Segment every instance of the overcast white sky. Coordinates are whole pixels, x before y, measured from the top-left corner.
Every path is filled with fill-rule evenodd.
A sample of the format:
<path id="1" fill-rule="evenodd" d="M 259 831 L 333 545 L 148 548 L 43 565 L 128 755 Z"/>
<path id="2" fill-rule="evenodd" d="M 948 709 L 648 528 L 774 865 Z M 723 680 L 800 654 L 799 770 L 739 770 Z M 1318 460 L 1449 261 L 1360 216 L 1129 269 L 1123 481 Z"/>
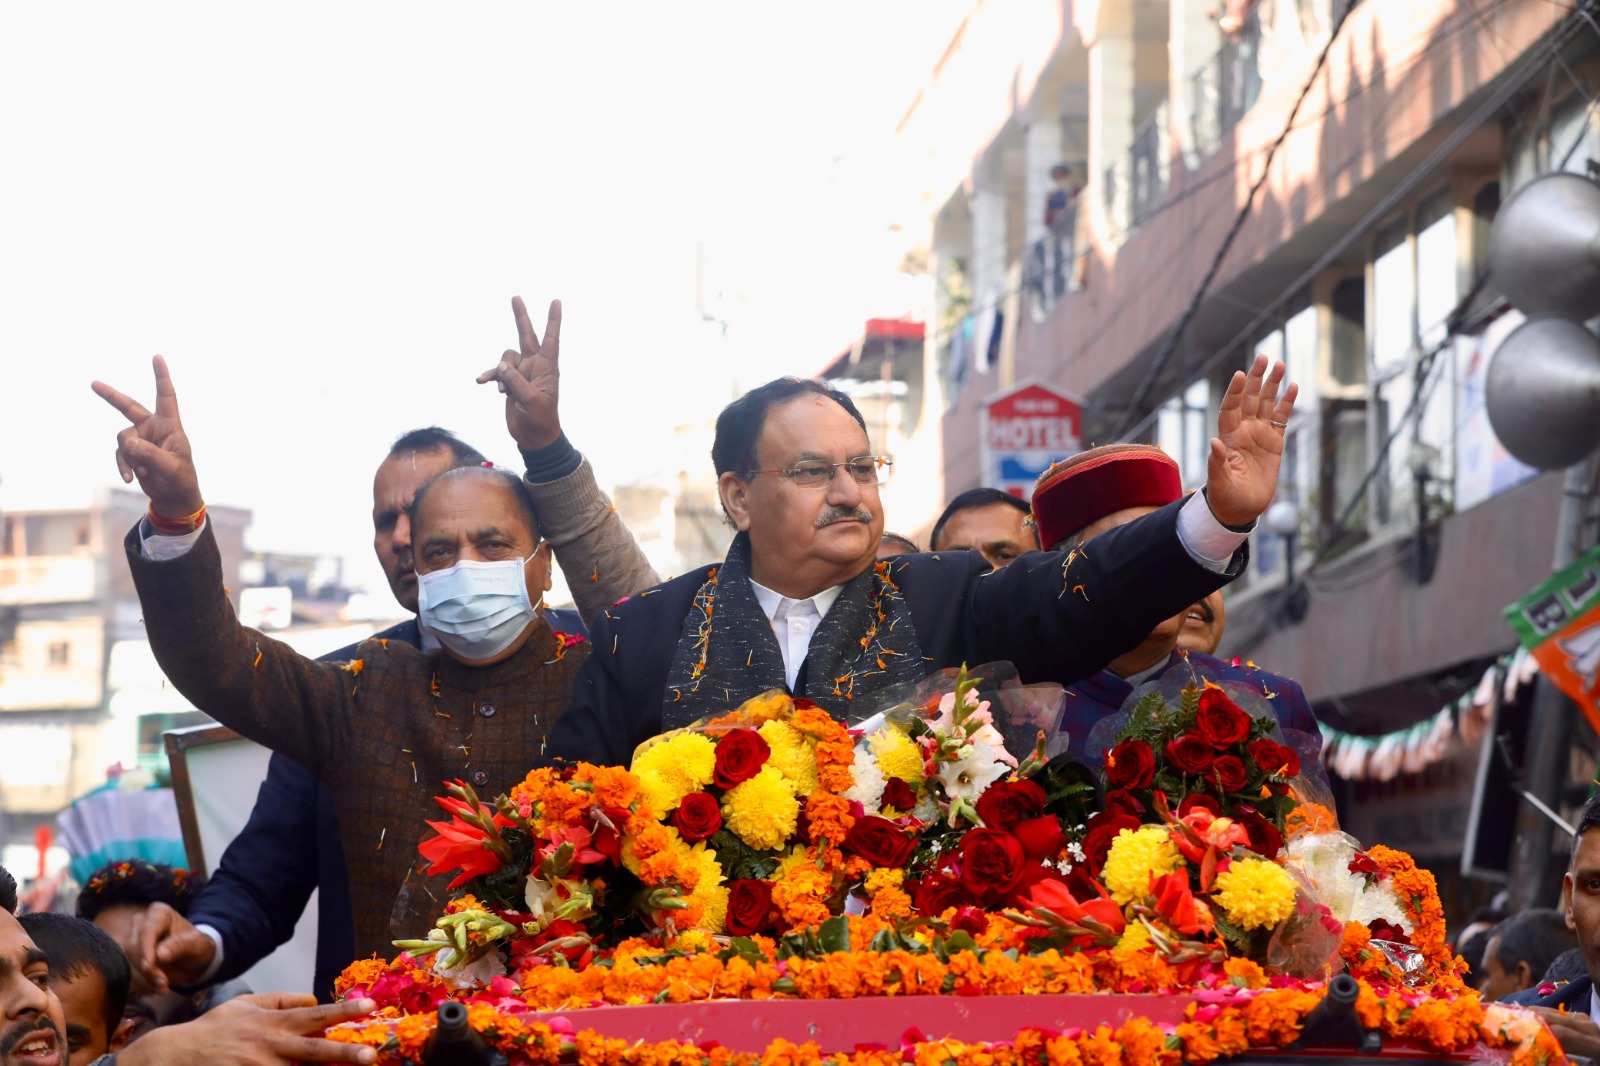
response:
<path id="1" fill-rule="evenodd" d="M 117 478 L 111 456 L 120 417 L 88 392 L 96 376 L 147 399 L 151 353 L 169 358 L 207 499 L 255 509 L 255 548 L 345 553 L 358 580 L 382 584 L 370 554 L 370 475 L 391 437 L 414 424 L 442 423 L 501 461 L 515 462 L 494 390 L 472 382 L 515 339 L 508 298 L 522 293 L 541 329 L 546 301 L 563 298 L 563 422 L 609 483 L 649 476 L 653 445 L 672 425 L 714 412 L 730 392 L 715 333 L 694 321 L 695 242 L 705 242 L 714 274 L 729 291 L 730 343 L 749 385 L 780 373 L 813 373 L 885 306 L 884 218 L 871 187 L 875 160 L 967 5 L 963 0 L 822 0 L 803 5 L 577 2 L 514 4 L 7 4 L 0 8 L 0 417 L 0 507 L 74 505 Z"/>

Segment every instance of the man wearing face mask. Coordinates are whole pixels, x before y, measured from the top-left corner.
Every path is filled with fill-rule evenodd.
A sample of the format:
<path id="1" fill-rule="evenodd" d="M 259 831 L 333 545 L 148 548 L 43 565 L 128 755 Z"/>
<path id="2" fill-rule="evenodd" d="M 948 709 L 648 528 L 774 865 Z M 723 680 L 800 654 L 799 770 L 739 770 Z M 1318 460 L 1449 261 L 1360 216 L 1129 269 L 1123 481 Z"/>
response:
<path id="1" fill-rule="evenodd" d="M 409 510 L 422 628 L 439 639 L 440 651 L 428 653 L 396 641 L 367 641 L 356 659 L 344 664 L 314 662 L 238 623 L 223 591 L 220 566 L 170 379 L 158 356 L 154 412 L 99 382 L 94 389 L 133 422 L 119 437 L 118 463 L 151 498 L 150 514 L 129 534 L 126 545 L 153 650 L 168 677 L 194 704 L 249 737 L 304 764 L 327 785 L 339 815 L 352 894 L 355 955 L 387 952 L 395 929 L 416 935 L 430 926 L 439 906 L 425 878 L 409 877 L 440 780 L 463 779 L 487 798 L 513 785 L 542 754 L 544 736 L 565 701 L 588 644 L 564 645 L 537 612 L 549 579 L 549 542 L 542 542 L 527 486 L 512 474 L 482 466 L 449 469 L 422 486 Z M 508 382 L 507 418 L 515 433 L 528 409 L 537 405 L 532 376 Z"/>
<path id="2" fill-rule="evenodd" d="M 229 846 L 210 880 L 185 915 L 158 902 L 143 912 L 129 950 L 138 989 L 165 992 L 170 986 L 200 986 L 237 977 L 289 939 L 313 892 L 317 890 L 317 944 L 312 989 L 321 1000 L 331 1001 L 334 977 L 354 958 L 349 879 L 334 803 L 314 775 L 283 755 L 274 754 L 249 822 Z M 512 302 L 521 348 L 502 357 L 534 391 L 508 402 L 508 425 L 524 456 L 528 488 L 536 505 L 539 524 L 567 578 L 579 612 L 545 609 L 542 617 L 559 634 L 585 634 L 583 619 L 653 584 L 658 578 L 595 483 L 593 471 L 562 434 L 558 406 L 560 306 L 555 304 L 542 341 L 534 332 L 521 299 Z M 395 441 L 373 478 L 374 551 L 398 603 L 412 613 L 419 609 L 409 510 L 421 485 L 450 467 L 483 465 L 485 456 L 445 431 L 432 427 L 407 432 Z M 412 618 L 374 636 L 433 651 L 439 642 Z M 321 658 L 341 662 L 361 657 L 354 643 Z"/>

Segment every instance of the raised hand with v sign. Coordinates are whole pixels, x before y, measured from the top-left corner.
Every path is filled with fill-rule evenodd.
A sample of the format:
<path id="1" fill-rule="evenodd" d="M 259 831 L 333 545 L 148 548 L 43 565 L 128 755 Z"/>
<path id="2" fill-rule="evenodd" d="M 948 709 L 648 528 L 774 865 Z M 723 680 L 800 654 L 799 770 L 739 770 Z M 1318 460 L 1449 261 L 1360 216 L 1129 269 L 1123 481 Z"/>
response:
<path id="1" fill-rule="evenodd" d="M 153 359 L 156 392 L 154 412 L 113 387 L 97 380 L 90 385 L 93 391 L 127 418 L 131 425 L 118 433 L 116 459 L 118 470 L 126 484 L 137 479 L 157 515 L 175 519 L 198 512 L 203 504 L 189 442 L 182 427 L 175 391 L 164 359 L 158 355 Z"/>
<path id="2" fill-rule="evenodd" d="M 496 380 L 506 395 L 506 418 L 508 430 L 523 451 L 535 451 L 556 442 L 561 435 L 558 406 L 559 380 L 559 342 L 562 310 L 560 300 L 553 300 L 549 307 L 546 330 L 542 340 L 535 334 L 522 298 L 513 296 L 512 305 L 519 341 L 519 350 L 506 350 L 497 366 L 480 374 L 476 380 L 480 385 Z"/>

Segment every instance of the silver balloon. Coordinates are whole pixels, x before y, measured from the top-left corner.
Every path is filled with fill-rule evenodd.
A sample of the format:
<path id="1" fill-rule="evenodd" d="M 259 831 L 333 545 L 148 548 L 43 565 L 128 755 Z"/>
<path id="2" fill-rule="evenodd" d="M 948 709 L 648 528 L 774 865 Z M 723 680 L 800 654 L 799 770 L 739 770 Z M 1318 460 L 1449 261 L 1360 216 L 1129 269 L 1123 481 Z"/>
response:
<path id="1" fill-rule="evenodd" d="M 1495 434 L 1514 457 L 1539 469 L 1562 469 L 1587 457 L 1600 443 L 1600 341 L 1581 324 L 1556 315 L 1542 315 L 1530 318 L 1502 340 L 1489 366 L 1486 383 L 1486 410 Z"/>
<path id="2" fill-rule="evenodd" d="M 1528 314 L 1558 313 L 1586 320 L 1600 314 L 1600 185 L 1580 175 L 1554 172 L 1533 179 L 1519 189 L 1500 207 L 1490 233 L 1489 254 L 1493 281 L 1517 308 Z"/>

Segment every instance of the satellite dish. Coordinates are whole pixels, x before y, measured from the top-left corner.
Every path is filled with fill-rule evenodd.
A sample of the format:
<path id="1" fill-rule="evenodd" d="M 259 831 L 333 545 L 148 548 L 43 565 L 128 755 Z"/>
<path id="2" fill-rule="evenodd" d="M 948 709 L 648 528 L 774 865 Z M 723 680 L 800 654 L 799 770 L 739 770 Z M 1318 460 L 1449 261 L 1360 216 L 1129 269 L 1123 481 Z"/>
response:
<path id="1" fill-rule="evenodd" d="M 1541 175 L 1518 189 L 1500 208 L 1491 230 L 1489 245 L 1490 268 L 1496 284 L 1518 309 L 1529 315 L 1550 312 L 1585 320 L 1600 315 L 1600 185 L 1583 176 L 1564 172 Z"/>
<path id="2" fill-rule="evenodd" d="M 1486 411 L 1497 437 L 1514 457 L 1536 468 L 1549 470 L 1567 467 L 1587 457 L 1600 443 L 1600 341 L 1581 324 L 1557 315 L 1541 315 L 1530 318 L 1502 340 L 1488 368 L 1486 384 Z"/>

